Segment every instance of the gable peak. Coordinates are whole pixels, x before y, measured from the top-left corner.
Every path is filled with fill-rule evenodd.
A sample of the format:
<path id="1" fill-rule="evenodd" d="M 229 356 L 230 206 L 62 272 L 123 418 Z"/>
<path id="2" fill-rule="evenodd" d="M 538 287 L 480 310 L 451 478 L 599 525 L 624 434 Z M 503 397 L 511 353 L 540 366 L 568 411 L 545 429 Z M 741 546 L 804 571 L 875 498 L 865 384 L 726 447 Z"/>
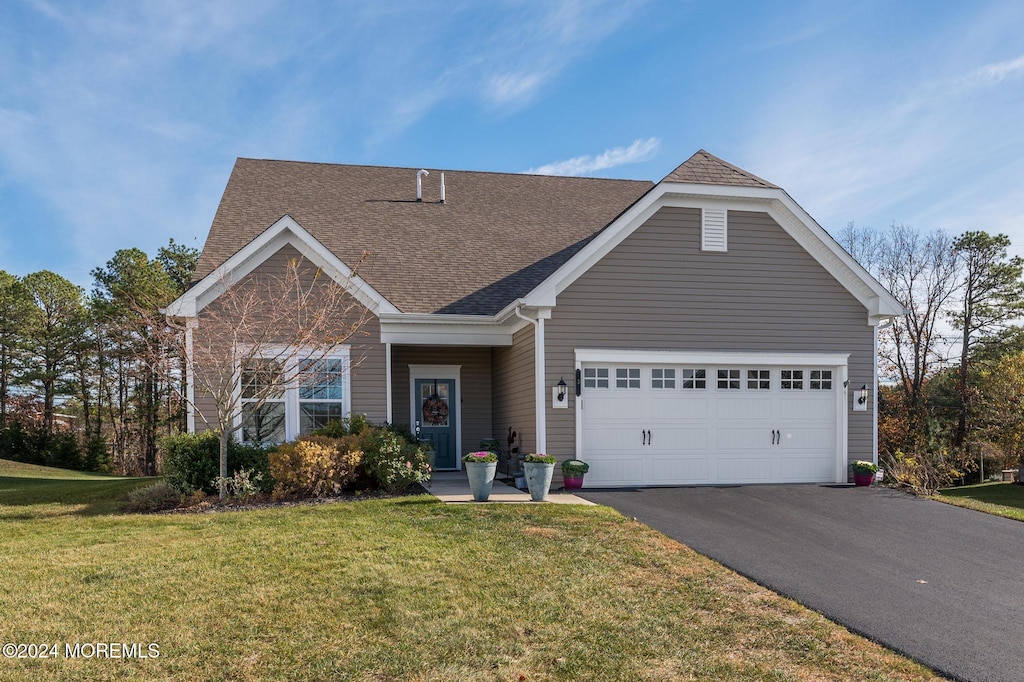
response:
<path id="1" fill-rule="evenodd" d="M 711 154 L 704 149 L 700 149 L 663 179 L 662 182 L 676 182 L 692 184 L 706 184 L 779 189 L 775 185 L 749 172 L 731 164 Z"/>

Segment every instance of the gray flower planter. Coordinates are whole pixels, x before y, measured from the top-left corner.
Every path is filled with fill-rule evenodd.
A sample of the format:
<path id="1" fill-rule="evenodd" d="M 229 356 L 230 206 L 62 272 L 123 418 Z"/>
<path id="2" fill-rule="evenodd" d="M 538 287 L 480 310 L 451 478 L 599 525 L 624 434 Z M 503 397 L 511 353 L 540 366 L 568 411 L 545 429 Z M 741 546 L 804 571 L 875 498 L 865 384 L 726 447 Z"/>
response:
<path id="1" fill-rule="evenodd" d="M 476 502 L 483 502 L 487 501 L 491 492 L 496 470 L 497 463 L 464 462 L 464 466 L 467 474 L 473 498 Z"/>
<path id="2" fill-rule="evenodd" d="M 527 462 L 524 465 L 526 477 L 528 487 L 533 501 L 546 501 L 553 474 L 555 464 L 550 464 Z"/>

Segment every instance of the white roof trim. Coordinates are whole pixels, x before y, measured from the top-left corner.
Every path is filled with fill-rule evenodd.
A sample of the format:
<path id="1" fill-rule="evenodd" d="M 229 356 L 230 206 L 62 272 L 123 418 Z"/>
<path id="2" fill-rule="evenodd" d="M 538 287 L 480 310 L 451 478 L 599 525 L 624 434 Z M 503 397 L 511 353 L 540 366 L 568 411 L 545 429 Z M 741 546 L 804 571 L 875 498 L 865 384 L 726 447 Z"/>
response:
<path id="1" fill-rule="evenodd" d="M 740 187 L 662 182 L 645 195 L 587 245 L 521 300 L 524 305 L 554 307 L 557 296 L 641 226 L 661 208 L 667 206 L 690 208 L 724 208 L 731 210 L 766 212 L 867 309 L 871 320 L 904 315 L 906 309 L 858 263 L 782 189 Z"/>
<path id="2" fill-rule="evenodd" d="M 577 348 L 575 352 L 575 362 L 590 363 L 684 364 L 733 365 L 810 366 L 840 367 L 848 365 L 849 353 L 784 352 L 680 351 L 641 351 L 630 349 L 599 349 Z"/>
<path id="3" fill-rule="evenodd" d="M 284 246 L 291 245 L 312 263 L 319 267 L 334 280 L 345 287 L 348 292 L 375 315 L 400 312 L 395 306 L 326 248 L 289 215 L 285 215 L 215 269 L 177 299 L 168 305 L 165 310 L 166 314 L 192 318 L 213 301 L 229 286 L 249 274 Z"/>

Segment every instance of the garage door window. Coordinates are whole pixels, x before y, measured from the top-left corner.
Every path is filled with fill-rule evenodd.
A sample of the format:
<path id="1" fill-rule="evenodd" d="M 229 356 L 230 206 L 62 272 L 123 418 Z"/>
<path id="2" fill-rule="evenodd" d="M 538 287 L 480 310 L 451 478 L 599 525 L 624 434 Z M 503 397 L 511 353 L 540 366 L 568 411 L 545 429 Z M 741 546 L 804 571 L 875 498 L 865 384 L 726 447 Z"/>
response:
<path id="1" fill-rule="evenodd" d="M 758 369 L 756 370 L 748 370 L 747 383 L 748 390 L 770 390 L 770 370 L 764 369 Z"/>
<path id="2" fill-rule="evenodd" d="M 609 370 L 606 368 L 586 368 L 584 371 L 584 388 L 591 388 L 605 389 L 609 388 Z"/>
<path id="3" fill-rule="evenodd" d="M 640 368 L 616 368 L 616 388 L 640 389 Z"/>
<path id="4" fill-rule="evenodd" d="M 653 389 L 674 389 L 676 386 L 676 370 L 673 368 L 652 368 L 652 379 L 651 384 Z"/>
<path id="5" fill-rule="evenodd" d="M 811 370 L 809 384 L 811 390 L 832 390 L 832 370 Z"/>
<path id="6" fill-rule="evenodd" d="M 740 373 L 740 369 L 719 369 L 717 372 L 717 385 L 719 389 L 738 390 L 741 388 Z"/>
<path id="7" fill-rule="evenodd" d="M 706 369 L 695 369 L 685 368 L 681 370 L 681 387 L 687 390 L 702 389 L 706 388 Z"/>
<path id="8" fill-rule="evenodd" d="M 804 386 L 804 374 L 803 370 L 782 370 L 781 375 L 781 388 L 785 390 L 803 390 Z"/>

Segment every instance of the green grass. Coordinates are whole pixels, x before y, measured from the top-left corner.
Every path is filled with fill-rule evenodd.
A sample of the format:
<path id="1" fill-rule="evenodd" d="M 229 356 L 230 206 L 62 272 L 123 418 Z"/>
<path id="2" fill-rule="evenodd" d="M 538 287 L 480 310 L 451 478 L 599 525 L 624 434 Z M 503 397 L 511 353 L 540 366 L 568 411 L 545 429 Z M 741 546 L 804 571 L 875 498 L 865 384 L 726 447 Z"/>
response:
<path id="1" fill-rule="evenodd" d="M 1017 520 L 1024 521 L 1024 486 L 1006 482 L 997 482 L 958 487 L 942 490 L 935 498 L 947 503 Z"/>
<path id="2" fill-rule="evenodd" d="M 120 499 L 133 489 L 152 484 L 155 479 L 128 478 L 52 468 L 0 459 L 0 520 L 22 518 L 29 519 L 44 515 L 89 515 L 114 513 L 117 509 Z"/>
<path id="3" fill-rule="evenodd" d="M 0 660 L 0 680 L 522 680 L 936 680 L 929 671 L 751 582 L 609 508 L 554 505 L 444 505 L 427 496 L 201 515 L 108 515 L 53 512 L 62 502 L 42 497 L 44 473 L 27 471 L 26 486 L 39 502 L 10 505 L 0 496 L 0 643 L 131 642 L 159 644 L 159 657 L 145 660 Z M 109 486 L 109 477 L 56 477 L 66 484 Z"/>

